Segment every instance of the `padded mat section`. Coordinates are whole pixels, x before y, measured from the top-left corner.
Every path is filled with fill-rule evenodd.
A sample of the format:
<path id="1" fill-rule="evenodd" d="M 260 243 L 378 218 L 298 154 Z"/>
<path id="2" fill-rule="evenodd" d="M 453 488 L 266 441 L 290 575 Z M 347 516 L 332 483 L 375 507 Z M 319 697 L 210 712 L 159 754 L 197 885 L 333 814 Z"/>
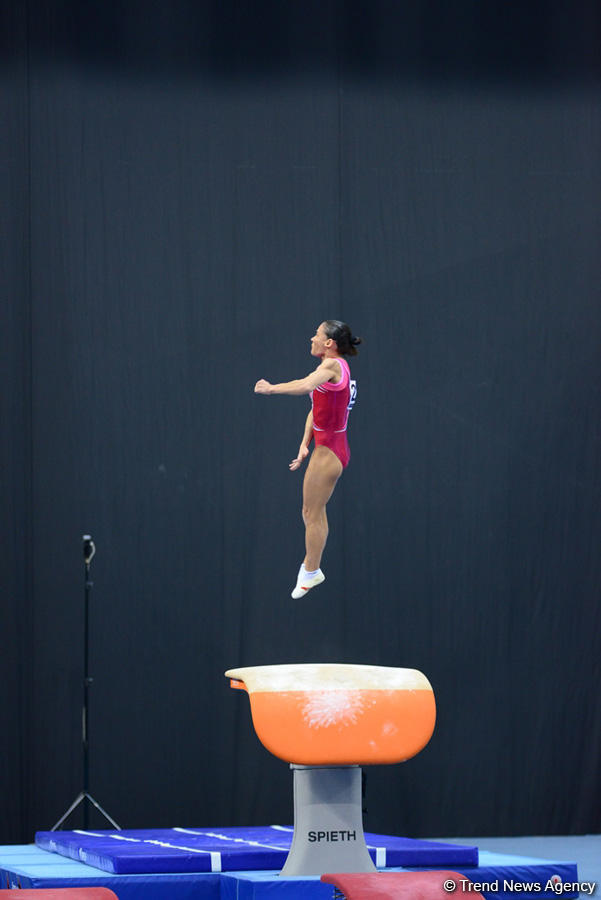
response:
<path id="1" fill-rule="evenodd" d="M 481 852 L 480 866 L 476 870 L 466 867 L 457 867 L 458 871 L 473 882 L 487 884 L 481 891 L 487 900 L 541 900 L 551 900 L 558 897 L 568 900 L 579 897 L 575 883 L 579 880 L 575 863 L 557 862 Z M 332 900 L 333 887 L 312 879 L 297 878 L 289 879 L 278 878 L 277 873 L 256 873 L 222 874 L 220 900 L 288 900 Z M 459 883 L 455 892 L 447 893 L 450 898 L 469 900 L 471 894 Z M 550 886 L 549 881 L 557 877 L 561 885 Z"/>
<path id="2" fill-rule="evenodd" d="M 37 832 L 35 840 L 37 846 L 112 874 L 257 871 L 278 870 L 283 867 L 291 845 L 293 830 L 290 826 L 159 829 Z M 370 855 L 378 868 L 395 867 L 430 867 L 443 868 L 478 865 L 478 847 L 474 847 L 366 833 L 365 837 Z"/>

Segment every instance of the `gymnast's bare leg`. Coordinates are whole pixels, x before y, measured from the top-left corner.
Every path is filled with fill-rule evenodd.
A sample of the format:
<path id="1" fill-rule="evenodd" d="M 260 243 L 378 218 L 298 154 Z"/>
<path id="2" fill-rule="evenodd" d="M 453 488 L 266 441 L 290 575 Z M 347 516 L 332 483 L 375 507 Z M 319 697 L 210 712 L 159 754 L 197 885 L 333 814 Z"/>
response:
<path id="1" fill-rule="evenodd" d="M 328 534 L 328 523 L 326 509 L 327 503 L 343 470 L 341 462 L 331 450 L 324 446 L 316 446 L 310 459 L 303 483 L 303 501 L 302 514 L 305 527 L 305 544 L 306 554 L 303 565 L 308 573 L 319 569 Z"/>

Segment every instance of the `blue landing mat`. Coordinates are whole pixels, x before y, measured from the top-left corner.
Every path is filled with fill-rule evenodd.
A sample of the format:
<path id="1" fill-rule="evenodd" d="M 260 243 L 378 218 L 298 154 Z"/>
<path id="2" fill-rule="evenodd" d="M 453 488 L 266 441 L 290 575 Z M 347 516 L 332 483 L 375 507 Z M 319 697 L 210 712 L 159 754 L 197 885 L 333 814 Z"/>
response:
<path id="1" fill-rule="evenodd" d="M 112 875 L 73 860 L 42 850 L 34 845 L 19 846 L 0 846 L 0 888 L 22 888 L 109 887 L 122 900 L 221 900 L 221 875 L 204 873 L 139 875 Z"/>
<path id="2" fill-rule="evenodd" d="M 467 867 L 456 867 L 456 871 L 473 881 L 493 886 L 498 884 L 499 891 L 482 890 L 483 895 L 490 900 L 515 900 L 516 895 L 525 900 L 556 898 L 578 898 L 578 891 L 546 889 L 548 881 L 558 875 L 564 887 L 577 881 L 577 866 L 573 863 L 556 862 L 482 852 L 479 866 L 475 869 Z M 222 879 L 220 900 L 294 900 L 333 900 L 333 886 L 320 883 L 318 879 L 298 878 L 279 879 L 272 873 L 239 873 L 235 875 L 223 874 Z M 454 895 L 449 893 L 450 897 L 470 897 L 469 890 L 463 890 L 459 884 Z M 530 884 L 530 890 L 525 889 Z"/>
<path id="3" fill-rule="evenodd" d="M 293 831 L 291 826 L 264 826 L 260 827 L 199 828 L 176 828 L 166 829 L 41 832 L 36 833 L 36 845 L 40 848 L 83 863 L 112 874 L 137 874 L 281 870 L 290 849 Z M 478 866 L 478 851 L 476 847 L 409 839 L 366 833 L 365 838 L 371 856 L 377 868 L 406 867 L 428 867 L 453 869 L 459 866 Z"/>
<path id="4" fill-rule="evenodd" d="M 0 846 L 0 887 L 49 888 L 84 886 L 107 887 L 113 890 L 121 900 L 332 900 L 332 885 L 324 885 L 316 878 L 280 878 L 277 872 L 199 873 L 140 875 L 113 875 L 27 844 L 27 846 Z M 524 900 L 558 897 L 557 893 L 543 890 L 547 881 L 558 874 L 564 884 L 577 882 L 577 868 L 575 863 L 543 860 L 482 851 L 478 868 L 457 866 L 453 868 L 475 881 L 493 881 L 498 878 L 502 889 L 504 879 L 515 881 L 520 887 L 513 891 L 483 892 L 489 900 L 510 900 L 518 894 Z M 561 897 L 577 898 L 577 891 L 562 890 Z M 539 888 L 529 891 L 519 888 L 529 882 L 535 882 Z M 458 889 L 455 896 L 469 896 Z"/>
<path id="5" fill-rule="evenodd" d="M 549 900 L 558 896 L 565 898 L 575 898 L 579 896 L 577 891 L 545 889 L 549 880 L 558 875 L 564 887 L 577 881 L 577 868 L 575 864 L 502 855 L 482 852 L 480 865 L 476 869 L 467 867 L 456 867 L 455 871 L 472 881 L 492 886 L 498 885 L 499 890 L 488 891 L 483 888 L 481 892 L 489 900 L 515 900 L 517 895 L 523 900 Z M 220 900 L 332 900 L 334 895 L 332 885 L 326 885 L 314 878 L 296 878 L 278 879 L 276 873 L 239 873 L 234 875 L 224 874 L 222 879 Z M 458 884 L 456 892 L 448 897 L 469 897 L 470 893 Z M 410 871 L 420 871 L 417 866 Z"/>

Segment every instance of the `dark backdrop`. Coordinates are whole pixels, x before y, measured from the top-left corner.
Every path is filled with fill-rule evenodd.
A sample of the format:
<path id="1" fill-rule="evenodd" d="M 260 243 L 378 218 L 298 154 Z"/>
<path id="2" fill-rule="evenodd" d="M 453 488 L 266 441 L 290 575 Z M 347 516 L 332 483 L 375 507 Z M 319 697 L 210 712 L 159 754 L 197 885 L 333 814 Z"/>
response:
<path id="1" fill-rule="evenodd" d="M 82 534 L 90 531 L 98 547 L 91 574 L 91 792 L 123 826 L 283 823 L 292 819 L 291 775 L 256 741 L 245 697 L 231 692 L 222 673 L 230 666 L 305 661 L 344 661 L 420 668 L 434 684 L 439 714 L 434 739 L 421 755 L 406 765 L 369 770 L 367 828 L 411 835 L 557 833 L 599 831 L 601 490 L 599 411 L 600 106 L 598 6 L 552 2 L 270 2 L 82 3 L 5 0 L 2 8 L 1 329 L 2 590 L 0 841 L 21 843 L 55 822 L 81 788 L 80 720 L 83 612 Z M 302 434 L 307 399 L 254 397 L 255 379 L 286 380 L 309 372 L 308 338 L 324 317 L 346 318 L 366 342 L 352 368 L 360 387 L 350 431 L 353 458 L 331 504 L 326 583 L 299 605 L 288 597 L 302 556 L 301 475 L 287 471 Z"/>

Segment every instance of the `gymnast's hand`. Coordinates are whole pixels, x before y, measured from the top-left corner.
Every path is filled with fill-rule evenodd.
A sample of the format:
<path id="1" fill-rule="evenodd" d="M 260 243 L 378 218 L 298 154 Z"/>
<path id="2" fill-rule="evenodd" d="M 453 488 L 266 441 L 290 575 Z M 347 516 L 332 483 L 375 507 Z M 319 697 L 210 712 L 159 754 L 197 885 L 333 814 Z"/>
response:
<path id="1" fill-rule="evenodd" d="M 309 450 L 307 446 L 301 445 L 297 458 L 293 459 L 289 465 L 291 471 L 297 470 L 302 464 L 305 459 L 309 454 Z"/>
<path id="2" fill-rule="evenodd" d="M 260 379 L 255 385 L 254 392 L 260 394 L 270 394 L 272 387 L 271 383 L 264 379 Z"/>

